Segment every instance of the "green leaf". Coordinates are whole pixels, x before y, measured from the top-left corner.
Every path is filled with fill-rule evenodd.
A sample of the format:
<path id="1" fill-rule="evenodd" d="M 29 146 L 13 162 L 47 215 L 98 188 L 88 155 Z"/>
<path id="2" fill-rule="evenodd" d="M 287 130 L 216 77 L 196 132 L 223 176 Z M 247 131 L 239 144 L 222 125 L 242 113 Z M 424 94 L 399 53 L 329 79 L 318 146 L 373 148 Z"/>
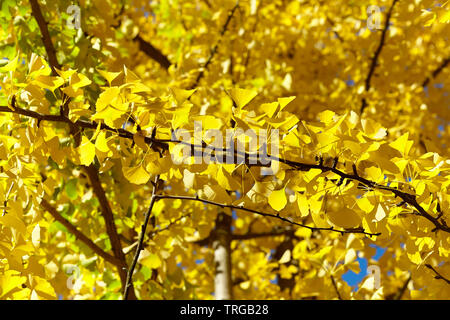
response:
<path id="1" fill-rule="evenodd" d="M 77 190 L 77 186 L 78 180 L 76 179 L 70 179 L 65 186 L 65 191 L 67 195 L 71 200 L 75 200 L 78 196 Z"/>

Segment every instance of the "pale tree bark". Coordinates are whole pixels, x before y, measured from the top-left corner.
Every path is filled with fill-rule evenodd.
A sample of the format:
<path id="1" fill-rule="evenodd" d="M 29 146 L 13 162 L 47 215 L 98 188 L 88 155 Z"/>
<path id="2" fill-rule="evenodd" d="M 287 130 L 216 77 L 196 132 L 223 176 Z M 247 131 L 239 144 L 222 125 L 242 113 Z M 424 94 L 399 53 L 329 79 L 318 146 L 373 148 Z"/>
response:
<path id="1" fill-rule="evenodd" d="M 215 272 L 215 296 L 216 300 L 228 300 L 233 299 L 232 290 L 231 261 L 231 229 L 232 217 L 224 213 L 219 213 L 219 214 L 216 220 L 216 227 L 214 231 L 213 241 Z"/>

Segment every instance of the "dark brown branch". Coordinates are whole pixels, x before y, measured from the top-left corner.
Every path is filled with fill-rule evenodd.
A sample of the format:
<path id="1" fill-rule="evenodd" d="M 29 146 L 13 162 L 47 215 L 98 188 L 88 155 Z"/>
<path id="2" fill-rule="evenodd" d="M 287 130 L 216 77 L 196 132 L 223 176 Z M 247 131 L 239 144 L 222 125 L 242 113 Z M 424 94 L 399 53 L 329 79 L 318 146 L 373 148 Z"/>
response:
<path id="1" fill-rule="evenodd" d="M 333 276 L 331 276 L 331 281 L 336 293 L 339 300 L 343 300 L 337 287 L 336 281 L 335 280 Z"/>
<path id="2" fill-rule="evenodd" d="M 343 38 L 340 35 L 334 28 L 335 28 L 335 22 L 332 20 L 327 16 L 326 15 L 326 19 L 329 24 L 333 27 L 333 32 L 337 39 L 342 43 L 344 42 Z"/>
<path id="3" fill-rule="evenodd" d="M 150 238 L 160 233 L 169 229 L 174 225 L 180 221 L 184 218 L 186 218 L 190 216 L 190 214 L 185 214 L 187 215 L 183 215 L 178 218 L 174 219 L 175 220 L 170 221 L 168 225 L 162 228 L 152 231 L 149 235 Z"/>
<path id="4" fill-rule="evenodd" d="M 416 196 L 399 190 L 392 187 L 385 186 L 359 176 L 354 167 L 354 174 L 348 174 L 336 168 L 326 166 L 322 163 L 317 164 L 303 163 L 273 156 L 270 156 L 273 161 L 278 161 L 300 171 L 308 171 L 311 169 L 319 169 L 324 173 L 330 171 L 340 176 L 342 181 L 346 179 L 358 182 L 371 190 L 375 189 L 388 191 L 400 198 L 406 203 L 416 210 L 416 214 L 423 217 L 433 223 L 435 232 L 439 230 L 450 233 L 450 228 L 442 219 L 433 217 L 432 215 L 426 212 L 426 210 L 417 203 Z M 37 119 L 38 121 L 43 120 L 62 122 L 71 122 L 67 118 L 57 115 L 43 115 L 36 112 L 19 108 L 13 104 L 13 110 L 6 106 L 0 106 L 0 112 L 16 113 Z M 144 141 L 155 151 L 160 152 L 168 149 L 167 143 L 180 143 L 189 146 L 193 149 L 198 148 L 200 149 L 208 147 L 205 145 L 197 145 L 178 140 L 157 139 L 153 137 L 146 136 Z M 111 131 L 116 133 L 120 136 L 132 140 L 133 138 L 133 133 L 124 129 L 117 129 L 111 128 L 102 123 L 100 129 Z M 94 122 L 90 122 L 79 120 L 72 124 L 83 128 L 96 129 L 98 125 Z M 246 160 L 256 156 L 235 150 L 233 154 L 243 156 Z M 225 153 L 230 152 L 227 148 L 217 150 Z"/>
<path id="5" fill-rule="evenodd" d="M 422 207 L 417 203 L 416 195 L 407 193 L 395 188 L 379 184 L 373 181 L 364 178 L 358 175 L 355 164 L 353 167 L 353 174 L 348 174 L 335 168 L 324 165 L 322 161 L 318 164 L 303 163 L 273 156 L 270 156 L 273 161 L 278 161 L 298 170 L 303 171 L 308 171 L 312 169 L 319 169 L 324 173 L 330 171 L 338 175 L 343 179 L 346 179 L 356 181 L 365 186 L 370 190 L 374 190 L 375 189 L 388 191 L 397 197 L 401 198 L 406 203 L 416 210 L 416 214 L 429 220 L 435 227 L 433 231 L 439 230 L 450 233 L 450 227 L 444 221 L 434 217 L 430 214 Z M 167 142 L 179 143 L 184 144 L 193 148 L 205 148 L 205 146 L 194 145 L 183 141 L 176 141 L 172 140 Z M 246 160 L 256 156 L 234 150 L 234 153 L 243 156 Z M 224 152 L 231 152 L 225 148 L 223 148 L 218 150 Z"/>
<path id="6" fill-rule="evenodd" d="M 47 201 L 44 198 L 41 202 L 41 206 L 49 213 L 52 215 L 55 220 L 59 222 L 67 228 L 69 232 L 73 234 L 77 239 L 81 241 L 88 246 L 91 250 L 104 259 L 115 266 L 120 267 L 122 263 L 118 259 L 111 255 L 106 252 L 99 247 L 90 239 L 86 236 L 80 231 L 72 224 L 66 219 Z"/>
<path id="7" fill-rule="evenodd" d="M 422 87 L 426 87 L 432 79 L 435 79 L 450 63 L 450 56 L 443 60 L 443 62 L 432 72 L 431 76 L 429 76 L 423 81 L 422 86 Z"/>
<path id="8" fill-rule="evenodd" d="M 33 111 L 21 108 L 17 106 L 14 100 L 13 100 L 11 105 L 12 109 L 7 106 L 0 106 L 0 112 L 13 113 L 26 116 L 38 120 L 38 127 L 42 121 L 46 121 L 67 123 L 71 127 L 77 127 L 77 130 L 84 129 L 94 129 L 94 130 L 98 127 L 98 123 L 94 122 L 90 122 L 82 120 L 78 120 L 74 122 L 62 115 L 46 115 Z M 104 123 L 100 123 L 100 130 L 105 130 L 116 133 L 119 137 L 126 138 L 133 141 L 133 133 L 122 128 L 118 129 L 110 127 Z M 145 141 L 154 151 L 159 152 L 163 150 L 167 150 L 169 148 L 165 142 L 161 142 L 156 139 L 149 137 L 144 137 Z"/>
<path id="9" fill-rule="evenodd" d="M 158 63 L 162 67 L 166 70 L 170 67 L 171 63 L 167 57 L 157 48 L 155 47 L 149 42 L 145 40 L 138 34 L 133 40 L 133 41 L 138 43 L 139 49 L 143 52 L 149 57 Z M 125 6 L 121 5 L 119 13 L 114 15 L 114 19 L 119 19 L 118 23 L 110 26 L 117 30 L 121 25 L 120 18 L 125 12 Z M 87 37 L 89 35 L 86 33 Z"/>
<path id="10" fill-rule="evenodd" d="M 29 0 L 32 8 L 32 13 L 36 20 L 40 29 L 42 36 L 42 40 L 46 51 L 48 56 L 50 66 L 52 70 L 52 75 L 57 76 L 58 74 L 56 69 L 62 69 L 62 67 L 59 63 L 56 56 L 56 51 L 50 36 L 48 28 L 48 24 L 45 20 L 43 16 L 39 5 L 37 0 Z M 69 104 L 71 99 L 61 90 L 62 100 L 62 104 L 60 107 L 60 112 L 62 116 L 67 117 L 69 113 Z M 74 138 L 75 144 L 77 147 L 81 141 L 81 132 L 69 122 L 70 132 Z"/>
<path id="11" fill-rule="evenodd" d="M 42 35 L 42 40 L 46 51 L 48 56 L 53 75 L 57 75 L 56 68 L 61 69 L 61 66 L 58 61 L 56 55 L 56 51 L 51 40 L 47 25 L 48 24 L 45 20 L 43 16 L 39 5 L 37 0 L 29 0 L 32 9 L 32 13 L 36 20 L 38 24 L 40 31 Z"/>
<path id="12" fill-rule="evenodd" d="M 401 300 L 402 297 L 407 288 L 408 285 L 412 278 L 411 279 L 411 274 L 410 274 L 407 279 L 403 285 L 400 289 L 398 293 L 395 295 L 394 300 Z"/>
<path id="13" fill-rule="evenodd" d="M 93 191 L 97 198 L 100 204 L 101 212 L 104 219 L 107 233 L 110 240 L 112 249 L 115 257 L 120 261 L 121 265 L 118 269 L 119 275 L 124 289 L 126 287 L 127 277 L 127 265 L 126 260 L 114 220 L 114 216 L 110 205 L 106 197 L 105 191 L 102 186 L 99 177 L 98 171 L 96 167 L 92 164 L 88 166 L 83 166 L 84 169 L 89 178 Z M 134 294 L 134 290 L 132 290 L 133 294 L 129 298 L 134 300 L 136 298 Z"/>
<path id="14" fill-rule="evenodd" d="M 152 44 L 145 40 L 138 34 L 133 40 L 138 43 L 139 47 L 139 49 L 143 52 L 149 57 L 155 61 L 162 67 L 166 70 L 170 67 L 171 63 L 165 55 L 158 49 L 152 45 Z"/>
<path id="15" fill-rule="evenodd" d="M 281 228 L 279 229 L 267 232 L 256 233 L 250 232 L 252 233 L 240 234 L 232 234 L 231 240 L 248 240 L 266 237 L 270 237 L 277 236 L 293 234 L 296 231 L 292 229 L 287 229 Z"/>
<path id="16" fill-rule="evenodd" d="M 425 264 L 426 267 L 433 271 L 433 272 L 437 275 L 433 278 L 442 280 L 444 281 L 448 284 L 450 284 L 450 279 L 448 279 L 443 276 L 433 267 L 429 264 Z"/>
<path id="17" fill-rule="evenodd" d="M 235 5 L 230 11 L 229 13 L 226 21 L 222 28 L 221 32 L 220 33 L 220 37 L 218 41 L 211 50 L 208 58 L 206 62 L 202 68 L 195 81 L 191 87 L 189 89 L 193 89 L 197 87 L 203 77 L 205 72 L 212 61 L 214 57 L 217 52 L 220 41 L 223 36 L 227 30 L 230 22 L 233 16 L 239 5 L 239 1 L 237 1 Z"/>
<path id="18" fill-rule="evenodd" d="M 365 232 L 363 228 L 356 228 L 346 229 L 340 230 L 333 227 L 323 228 L 325 227 L 314 227 L 295 222 L 287 218 L 283 217 L 278 214 L 274 214 L 268 213 L 253 209 L 242 207 L 244 206 L 237 206 L 225 204 L 220 203 L 196 197 L 187 196 L 167 195 L 156 195 L 155 198 L 159 200 L 160 199 L 176 199 L 194 201 L 198 201 L 203 203 L 212 205 L 217 206 L 223 208 L 227 208 L 235 210 L 240 210 L 256 214 L 261 216 L 268 217 L 280 220 L 289 223 L 289 224 L 309 229 L 313 231 L 328 231 L 337 232 L 342 234 L 349 233 L 359 233 L 371 236 L 377 236 L 381 233 L 371 233 Z"/>
<path id="19" fill-rule="evenodd" d="M 385 23 L 380 40 L 379 44 L 371 60 L 370 69 L 365 81 L 365 91 L 368 92 L 371 87 L 371 80 L 377 66 L 379 57 L 385 43 L 386 36 L 389 26 L 391 17 L 394 7 L 398 0 L 394 0 L 387 14 Z M 364 97 L 362 100 L 362 105 L 360 110 L 360 114 L 363 114 L 364 109 L 367 107 L 367 102 Z"/>
<path id="20" fill-rule="evenodd" d="M 232 234 L 231 237 L 231 241 L 249 240 L 266 237 L 280 236 L 285 235 L 290 235 L 294 234 L 295 230 L 293 229 L 287 229 L 281 228 L 283 229 L 276 229 L 272 231 L 267 232 L 255 233 L 251 232 L 244 234 Z M 193 243 L 200 246 L 206 246 L 210 244 L 214 240 L 213 235 L 212 233 L 205 238 L 198 240 L 194 241 Z"/>
<path id="21" fill-rule="evenodd" d="M 159 175 L 157 175 L 154 182 L 153 187 L 152 194 L 149 207 L 145 215 L 144 222 L 142 225 L 141 230 L 139 237 L 138 244 L 132 263 L 128 271 L 126 278 L 126 283 L 123 294 L 124 300 L 127 300 L 130 290 L 132 287 L 132 277 L 138 260 L 140 255 L 140 253 L 143 248 L 143 244 L 145 236 L 146 229 L 152 212 L 153 207 L 157 199 L 156 191 L 157 189 L 157 185 L 159 181 Z"/>

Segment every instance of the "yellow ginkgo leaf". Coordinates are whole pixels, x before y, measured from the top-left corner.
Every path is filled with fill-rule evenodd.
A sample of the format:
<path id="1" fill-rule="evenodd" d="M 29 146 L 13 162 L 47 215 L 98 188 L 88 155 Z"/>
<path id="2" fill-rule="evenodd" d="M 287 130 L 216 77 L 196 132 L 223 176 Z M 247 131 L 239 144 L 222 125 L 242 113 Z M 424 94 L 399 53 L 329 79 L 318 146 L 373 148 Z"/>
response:
<path id="1" fill-rule="evenodd" d="M 301 217 L 305 217 L 309 215 L 309 206 L 308 201 L 305 195 L 303 194 L 297 193 L 297 201 Z"/>
<path id="2" fill-rule="evenodd" d="M 159 268 L 162 264 L 161 259 L 155 254 L 151 253 L 141 261 L 142 265 L 143 265 L 151 269 L 155 269 Z"/>
<path id="3" fill-rule="evenodd" d="M 137 146 L 138 146 L 142 149 L 146 151 L 149 148 L 146 142 L 145 141 L 145 132 L 141 131 L 137 131 L 133 136 L 133 140 Z"/>
<path id="4" fill-rule="evenodd" d="M 32 241 L 33 246 L 37 248 L 39 247 L 40 243 L 40 227 L 37 223 L 33 230 L 31 235 Z"/>
<path id="5" fill-rule="evenodd" d="M 91 80 L 84 75 L 83 74 L 75 73 L 70 77 L 70 85 L 75 89 L 73 90 L 78 90 L 79 88 L 87 86 L 91 84 L 92 82 Z"/>
<path id="6" fill-rule="evenodd" d="M 335 225 L 344 228 L 353 228 L 357 227 L 361 224 L 361 220 L 358 214 L 354 211 L 348 208 L 342 208 L 336 211 L 331 211 L 327 212 L 327 215 L 330 221 Z"/>
<path id="7" fill-rule="evenodd" d="M 291 250 L 286 250 L 283 254 L 281 258 L 280 258 L 278 262 L 281 264 L 283 264 L 289 262 L 291 259 Z"/>
<path id="8" fill-rule="evenodd" d="M 217 181 L 221 187 L 227 190 L 235 190 L 239 189 L 240 186 L 238 182 L 234 180 L 230 174 L 229 174 L 222 166 L 218 169 L 216 179 L 217 177 Z"/>
<path id="9" fill-rule="evenodd" d="M 122 171 L 126 179 L 135 184 L 143 184 L 147 183 L 150 177 L 150 176 L 146 170 L 141 166 L 136 166 L 138 167 L 123 167 Z"/>
<path id="10" fill-rule="evenodd" d="M 100 131 L 96 138 L 95 145 L 96 149 L 102 152 L 106 153 L 110 151 L 110 150 L 107 144 L 106 134 L 105 131 Z"/>
<path id="11" fill-rule="evenodd" d="M 6 270 L 3 275 L 0 275 L 0 298 L 4 297 L 13 290 L 20 288 L 22 284 L 26 282 L 26 277 L 22 276 L 20 276 L 20 272 L 13 270 Z"/>
<path id="12" fill-rule="evenodd" d="M 265 103 L 260 106 L 261 110 L 268 116 L 271 118 L 275 113 L 278 107 L 279 103 L 277 102 L 274 102 L 270 103 Z"/>
<path id="13" fill-rule="evenodd" d="M 111 86 L 112 81 L 118 76 L 122 73 L 120 72 L 109 72 L 97 69 L 97 70 L 107 81 L 110 86 Z"/>
<path id="14" fill-rule="evenodd" d="M 177 103 L 177 105 L 181 106 L 187 99 L 189 99 L 196 90 L 197 89 L 190 90 L 186 90 L 175 88 L 171 88 L 172 93 Z"/>
<path id="15" fill-rule="evenodd" d="M 95 152 L 96 148 L 94 144 L 90 142 L 90 141 L 87 137 L 83 136 L 82 139 L 80 146 L 78 148 L 80 159 L 80 164 L 86 166 L 90 165 L 93 161 L 95 156 Z"/>
<path id="16" fill-rule="evenodd" d="M 236 104 L 236 105 L 240 110 L 244 107 L 257 95 L 257 91 L 238 88 L 234 88 L 230 90 L 230 95 L 232 99 Z"/>
<path id="17" fill-rule="evenodd" d="M 356 252 L 354 249 L 349 249 L 346 253 L 344 261 L 344 264 L 347 264 L 353 262 L 356 258 L 357 257 Z"/>
<path id="18" fill-rule="evenodd" d="M 10 60 L 7 64 L 1 67 L 0 68 L 0 72 L 5 72 L 14 71 L 16 69 L 19 55 L 17 55 L 14 59 Z"/>
<path id="19" fill-rule="evenodd" d="M 413 141 L 408 141 L 409 133 L 410 132 L 407 132 L 393 142 L 388 145 L 397 150 L 405 157 L 408 155 L 411 148 L 413 144 Z"/>
<path id="20" fill-rule="evenodd" d="M 379 222 L 380 221 L 386 217 L 386 213 L 382 205 L 380 204 L 379 203 L 376 214 L 375 215 L 375 221 Z"/>
<path id="21" fill-rule="evenodd" d="M 280 111 L 281 111 L 291 102 L 297 97 L 295 96 L 292 96 L 288 97 L 278 98 L 278 100 L 280 107 Z"/>
<path id="22" fill-rule="evenodd" d="M 268 200 L 269 204 L 274 210 L 279 211 L 280 211 L 286 206 L 287 202 L 287 198 L 285 193 L 285 189 L 284 188 L 279 190 L 274 191 L 269 195 Z"/>
<path id="23" fill-rule="evenodd" d="M 189 170 L 185 169 L 184 168 L 184 173 L 183 180 L 184 184 L 187 189 L 191 189 L 193 187 L 194 183 L 195 174 L 190 172 Z"/>
<path id="24" fill-rule="evenodd" d="M 59 87 L 64 84 L 64 80 L 60 77 L 48 76 L 44 75 L 40 75 L 35 78 L 35 82 L 38 86 L 42 88 L 51 90 L 52 92 L 56 90 Z"/>

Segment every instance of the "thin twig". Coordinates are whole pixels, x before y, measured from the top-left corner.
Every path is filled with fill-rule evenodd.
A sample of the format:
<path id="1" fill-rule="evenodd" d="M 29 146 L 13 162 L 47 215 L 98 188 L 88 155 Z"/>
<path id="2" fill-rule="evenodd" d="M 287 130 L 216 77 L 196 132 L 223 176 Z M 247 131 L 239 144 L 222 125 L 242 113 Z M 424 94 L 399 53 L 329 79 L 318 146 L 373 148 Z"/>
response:
<path id="1" fill-rule="evenodd" d="M 144 221 L 142 225 L 141 230 L 139 237 L 138 244 L 132 263 L 128 271 L 125 288 L 124 289 L 124 295 L 123 293 L 124 300 L 127 300 L 130 289 L 132 285 L 132 277 L 138 260 L 140 255 L 140 253 L 143 248 L 143 244 L 146 230 L 153 207 L 157 198 L 156 192 L 157 188 L 157 185 L 159 181 L 159 175 L 157 175 L 154 182 L 150 204 L 146 213 Z"/>
<path id="2" fill-rule="evenodd" d="M 433 271 L 433 272 L 437 275 L 433 278 L 442 280 L 444 281 L 448 284 L 450 284 L 450 279 L 448 279 L 443 276 L 433 267 L 429 264 L 425 264 L 426 267 Z"/>
<path id="3" fill-rule="evenodd" d="M 426 87 L 432 79 L 435 79 L 450 63 L 450 56 L 443 60 L 443 62 L 432 72 L 431 76 L 429 76 L 423 81 L 422 86 L 422 87 Z"/>
<path id="4" fill-rule="evenodd" d="M 237 206 L 225 204 L 220 203 L 209 200 L 203 199 L 196 197 L 187 196 L 167 195 L 156 195 L 155 198 L 160 199 L 176 199 L 192 201 L 198 201 L 203 203 L 212 205 L 217 206 L 223 208 L 229 208 L 235 210 L 240 210 L 276 219 L 289 223 L 289 224 L 309 229 L 313 231 L 326 231 L 337 232 L 342 234 L 349 233 L 359 233 L 371 236 L 377 236 L 381 233 L 371 233 L 365 232 L 363 228 L 337 229 L 333 227 L 327 227 L 329 228 L 321 227 L 314 227 L 295 222 L 287 218 L 283 217 L 278 214 L 273 214 L 253 209 L 248 208 L 241 206 Z"/>
<path id="5" fill-rule="evenodd" d="M 402 297 L 408 286 L 408 285 L 412 278 L 410 273 L 407 279 L 396 295 L 395 294 L 394 300 L 401 300 Z"/>
<path id="6" fill-rule="evenodd" d="M 296 231 L 292 229 L 278 229 L 280 230 L 275 230 L 267 232 L 256 233 L 236 234 L 232 234 L 231 239 L 232 240 L 249 240 L 266 237 L 268 237 L 279 236 L 292 234 Z"/>
<path id="7" fill-rule="evenodd" d="M 335 280 L 333 276 L 331 274 L 331 278 L 332 284 L 334 288 L 339 300 L 343 300 L 337 287 L 336 281 Z"/>
<path id="8" fill-rule="evenodd" d="M 387 31 L 389 27 L 391 17 L 394 7 L 398 0 L 394 0 L 387 14 L 385 23 L 380 40 L 379 44 L 371 60 L 370 69 L 365 81 L 365 91 L 368 92 L 371 87 L 371 80 L 377 66 L 379 57 L 384 46 L 386 37 Z M 364 110 L 367 106 L 367 101 L 363 97 L 360 112 L 361 116 Z"/>
<path id="9" fill-rule="evenodd" d="M 235 5 L 230 11 L 229 13 L 226 21 L 222 28 L 221 32 L 220 33 L 220 37 L 218 41 L 211 50 L 208 58 L 206 62 L 203 66 L 195 81 L 189 89 L 193 89 L 197 87 L 200 81 L 203 77 L 205 72 L 212 61 L 217 51 L 221 39 L 227 30 L 230 22 L 233 16 L 239 5 L 239 1 L 237 1 Z"/>
<path id="10" fill-rule="evenodd" d="M 148 41 L 144 40 L 139 33 L 133 39 L 133 41 L 138 43 L 139 49 L 149 57 L 158 63 L 162 67 L 166 70 L 170 67 L 171 63 L 169 59 L 159 49 L 154 46 Z M 115 29 L 119 28 L 121 24 L 120 17 L 125 14 L 125 7 L 122 3 L 119 13 L 114 15 L 114 19 L 119 19 L 119 22 L 110 26 Z M 86 31 L 85 34 L 86 36 L 90 36 Z"/>

